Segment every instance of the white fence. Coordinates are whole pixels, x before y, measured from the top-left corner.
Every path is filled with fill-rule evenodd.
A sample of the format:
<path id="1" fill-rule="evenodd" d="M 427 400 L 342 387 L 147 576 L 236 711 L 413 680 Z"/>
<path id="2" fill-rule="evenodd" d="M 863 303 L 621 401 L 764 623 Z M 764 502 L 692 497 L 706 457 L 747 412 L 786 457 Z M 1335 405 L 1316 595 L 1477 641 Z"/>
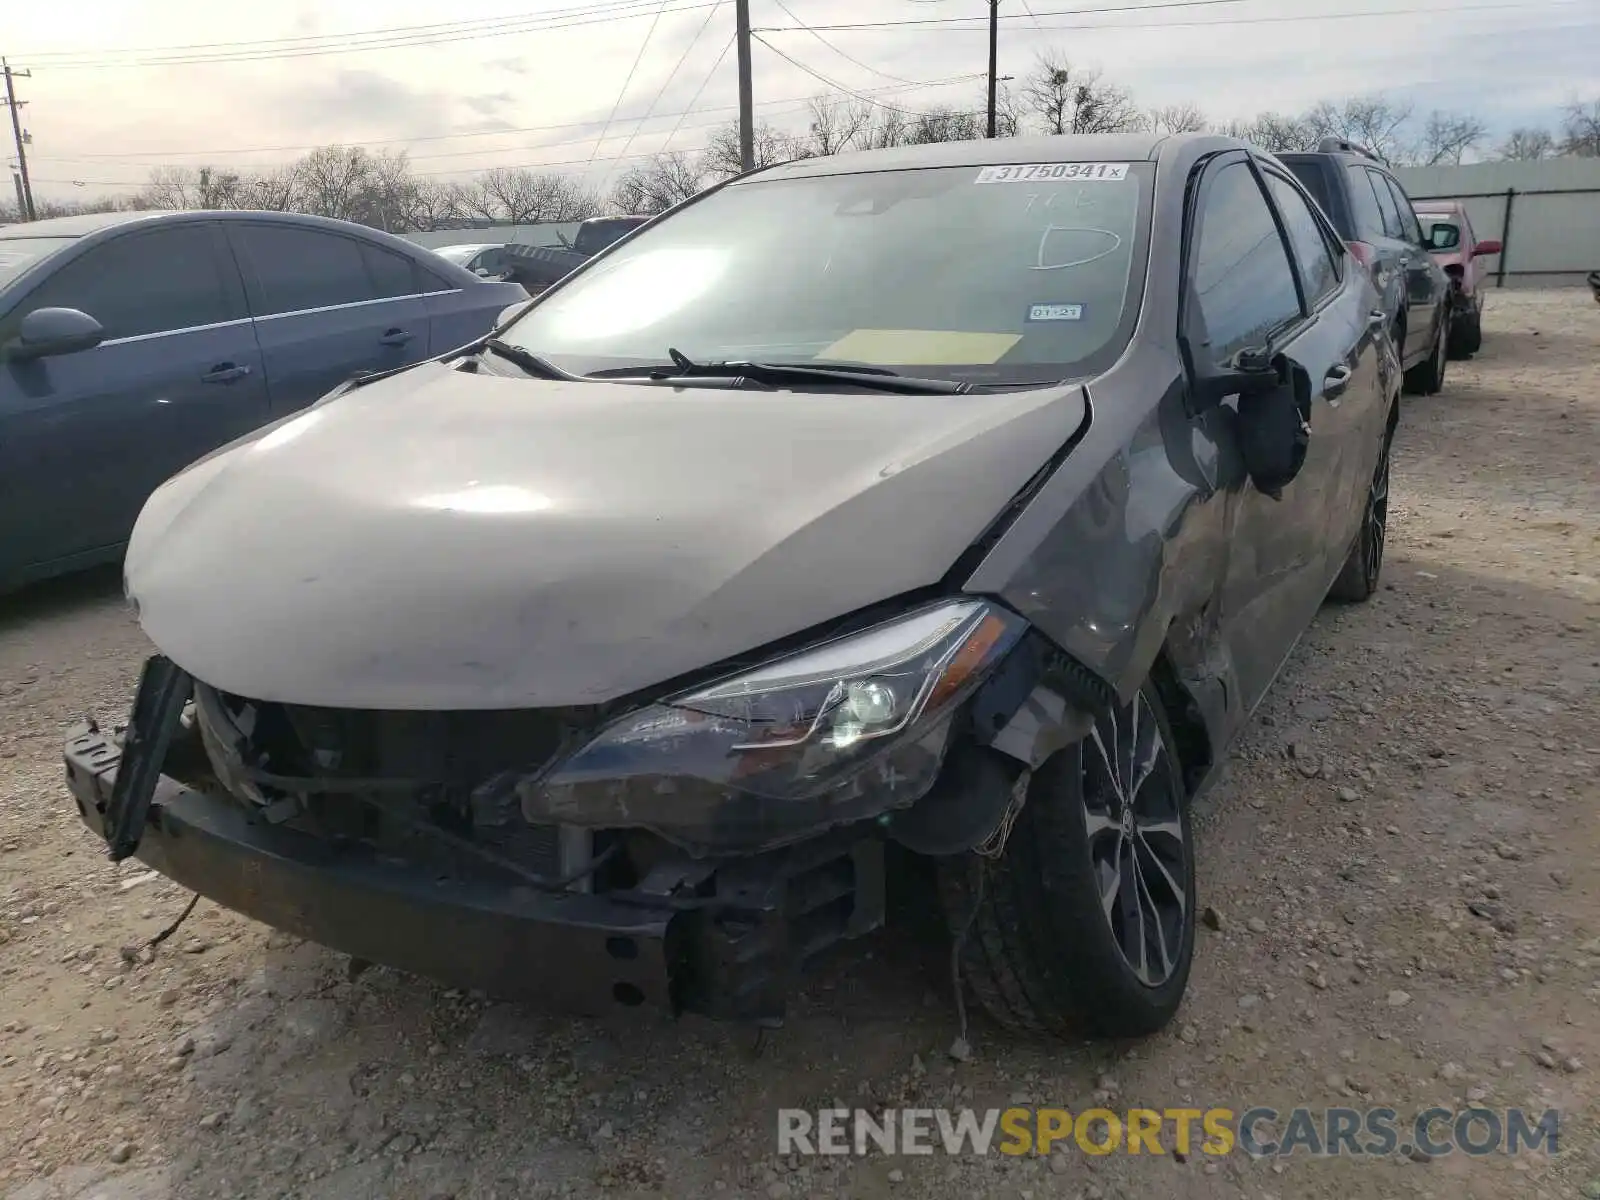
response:
<path id="1" fill-rule="evenodd" d="M 1600 159 L 1573 157 L 1531 162 L 1495 162 L 1460 166 L 1399 168 L 1395 173 L 1415 203 L 1430 199 L 1461 199 L 1465 205 L 1478 238 L 1502 240 L 1502 254 L 1489 261 L 1497 287 L 1581 286 L 1588 272 L 1600 269 Z"/>

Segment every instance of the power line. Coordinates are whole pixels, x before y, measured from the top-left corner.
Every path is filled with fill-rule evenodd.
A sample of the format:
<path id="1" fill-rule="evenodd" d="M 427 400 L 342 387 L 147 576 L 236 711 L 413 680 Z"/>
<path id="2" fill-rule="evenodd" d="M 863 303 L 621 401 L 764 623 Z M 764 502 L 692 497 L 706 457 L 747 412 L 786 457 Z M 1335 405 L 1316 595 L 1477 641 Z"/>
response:
<path id="1" fill-rule="evenodd" d="M 1158 24 L 1122 24 L 1099 22 L 1040 24 L 1041 30 L 1136 30 L 1193 27 L 1225 28 L 1244 25 L 1332 20 L 1354 20 L 1410 15 L 1454 16 L 1463 13 L 1504 10 L 1528 10 L 1530 6 L 1525 0 L 1521 3 L 1458 4 L 1448 7 L 1410 7 L 1353 12 L 1303 13 L 1282 16 L 1236 17 L 1207 21 L 1166 20 Z M 818 30 L 837 32 L 921 26 L 925 32 L 975 32 L 985 27 L 971 22 L 986 22 L 988 17 L 952 17 L 802 26 L 763 27 L 758 33 L 814 32 Z M 1084 14 L 1119 13 L 1237 3 L 1246 0 L 1173 0 L 1169 3 L 1114 6 L 1100 8 L 1036 13 L 1040 17 L 1075 16 Z M 1553 6 L 1591 2 L 1587 0 L 1539 0 L 1543 5 Z M 1019 14 L 1000 14 L 1000 20 L 1027 19 Z"/>
<path id="2" fill-rule="evenodd" d="M 734 45 L 737 35 L 731 35 L 720 52 L 689 102 L 690 108 L 678 114 L 678 119 L 662 144 L 661 153 L 666 153 L 672 142 L 683 126 L 683 117 L 690 111 L 712 79 L 729 51 Z"/>
<path id="3" fill-rule="evenodd" d="M 615 160 L 620 161 L 626 157 L 627 153 L 644 124 L 648 121 L 670 85 L 689 57 L 722 5 L 720 3 L 707 12 L 706 17 L 665 78 L 646 110 L 645 114 L 633 127 Z"/>
<path id="4" fill-rule="evenodd" d="M 89 59 L 48 63 L 50 70 L 98 70 L 220 63 L 272 61 L 378 50 L 423 47 L 463 41 L 566 29 L 635 19 L 647 15 L 652 7 L 651 0 L 629 0 L 629 10 L 616 9 L 570 19 L 553 20 L 547 16 L 517 18 L 491 26 L 483 26 L 435 34 L 385 36 L 369 40 L 300 48 L 267 49 L 234 53 L 175 55 L 162 57 L 101 60 Z M 665 10 L 673 13 L 699 11 L 721 0 L 701 0 Z"/>
<path id="5" fill-rule="evenodd" d="M 875 28 L 946 26 L 979 22 L 974 28 L 985 28 L 989 19 L 987 15 L 975 16 L 913 18 L 865 22 L 819 24 L 811 26 L 798 25 L 793 27 L 766 27 L 756 31 L 760 33 L 833 31 Z M 1037 20 L 1041 16 L 1072 16 L 1150 10 L 1181 9 L 1242 4 L 1249 0 L 1159 0 L 1155 3 L 1110 5 L 1101 7 L 1026 14 L 1000 14 L 999 20 Z"/>
<path id="6" fill-rule="evenodd" d="M 108 55 L 133 54 L 167 55 L 202 50 L 238 51 L 254 47 L 290 48 L 313 43 L 334 44 L 345 40 L 468 29 L 530 19 L 530 14 L 520 13 L 423 24 L 381 27 L 325 34 L 298 35 L 288 37 L 140 47 L 104 47 L 63 51 L 43 51 L 24 56 L 34 62 L 56 59 L 82 61 Z M 591 15 L 638 6 L 648 0 L 603 0 L 597 4 L 587 4 L 575 8 L 550 10 L 538 14 L 538 19 L 558 19 L 563 17 Z"/>
<path id="7" fill-rule="evenodd" d="M 242 154 L 308 152 L 328 143 L 311 143 L 270 146 L 119 152 L 98 152 L 75 156 L 37 156 L 40 160 L 72 163 L 117 160 L 134 165 L 169 165 L 172 158 L 223 156 Z M 459 133 L 414 135 L 337 143 L 347 147 L 369 147 L 421 142 L 581 129 L 603 124 L 601 120 L 592 120 Z M 653 117 L 621 118 L 626 122 L 689 116 L 701 113 L 730 111 L 737 106 L 732 104 L 693 107 L 711 80 L 708 76 L 686 109 L 657 113 Z M 942 87 L 969 77 L 964 75 L 921 83 L 863 89 L 875 93 L 898 93 L 925 87 Z M 758 108 L 805 103 L 809 97 L 788 97 L 756 102 Z M 535 147 L 508 146 L 479 148 L 485 153 L 539 148 Z M 457 155 L 455 151 L 445 155 L 416 155 L 416 159 Z"/>
<path id="8" fill-rule="evenodd" d="M 606 136 L 624 97 L 629 88 L 669 1 L 662 0 L 639 47 L 636 57 L 627 74 L 599 136 L 596 140 L 590 155 L 591 164 Z"/>
<path id="9" fill-rule="evenodd" d="M 791 65 L 837 91 L 877 107 L 908 116 L 921 116 L 917 112 L 884 104 L 860 92 L 855 91 L 820 73 L 781 50 L 775 47 L 757 34 L 751 35 L 767 49 Z M 980 72 L 956 78 L 967 79 L 981 78 Z"/>
<path id="10" fill-rule="evenodd" d="M 683 119 L 687 115 L 725 111 L 734 106 L 723 105 L 686 109 L 677 114 L 665 113 L 656 115 L 663 118 L 676 115 L 678 119 L 659 150 L 617 155 L 613 161 L 649 158 L 667 151 L 676 135 L 684 128 L 707 128 L 723 124 L 726 118 L 686 124 Z M 414 161 L 461 156 L 478 153 L 533 152 L 566 146 L 589 145 L 590 138 L 584 137 L 529 147 L 510 146 L 483 151 L 447 152 L 442 154 L 418 156 Z M 878 94 L 900 93 L 951 86 L 970 81 L 974 76 L 966 74 L 913 86 L 886 87 L 870 90 Z M 774 106 L 770 115 L 803 112 L 811 98 L 790 97 L 762 103 L 767 107 Z M 91 183 L 100 186 L 135 188 L 143 186 L 147 181 L 139 179 L 111 180 L 50 179 L 39 181 L 60 184 Z M 494 168 L 492 164 L 469 167 L 456 166 L 411 172 L 422 177 L 471 174 Z M 533 169 L 590 164 L 588 158 L 556 161 L 533 161 L 499 166 L 517 165 Z M 713 64 L 691 102 L 697 101 L 732 46 L 731 37 Z M 122 165 L 133 167 L 161 167 L 175 164 L 155 161 L 129 162 L 124 159 Z M 67 163 L 82 161 L 77 159 L 49 158 L 50 162 Z M 861 96 L 870 103 L 878 103 L 869 96 Z M 911 115 L 910 110 L 894 109 Z"/>
<path id="11" fill-rule="evenodd" d="M 852 64 L 881 77 L 903 83 L 915 82 L 882 71 L 852 56 L 803 23 L 782 0 L 774 0 L 776 6 L 825 47 Z"/>

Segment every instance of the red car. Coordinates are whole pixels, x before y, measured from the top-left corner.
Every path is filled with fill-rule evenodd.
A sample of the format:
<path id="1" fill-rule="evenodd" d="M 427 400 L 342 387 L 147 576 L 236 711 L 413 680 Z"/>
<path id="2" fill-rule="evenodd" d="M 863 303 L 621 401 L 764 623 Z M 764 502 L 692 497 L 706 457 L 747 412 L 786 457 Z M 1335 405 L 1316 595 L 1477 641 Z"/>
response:
<path id="1" fill-rule="evenodd" d="M 1479 260 L 1486 256 L 1499 254 L 1503 247 L 1499 240 L 1477 240 L 1463 203 L 1459 201 L 1431 201 L 1417 207 L 1417 215 L 1433 258 L 1451 279 L 1452 317 L 1447 350 L 1452 358 L 1468 357 L 1480 348 L 1482 339 L 1481 326 L 1485 271 Z"/>

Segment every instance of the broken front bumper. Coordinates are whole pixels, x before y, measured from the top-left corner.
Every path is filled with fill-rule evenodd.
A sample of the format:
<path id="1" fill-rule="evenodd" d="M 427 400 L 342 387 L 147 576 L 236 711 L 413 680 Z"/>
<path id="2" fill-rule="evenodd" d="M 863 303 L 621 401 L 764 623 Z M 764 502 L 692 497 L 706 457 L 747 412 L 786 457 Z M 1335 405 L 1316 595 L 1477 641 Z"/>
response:
<path id="1" fill-rule="evenodd" d="M 386 859 L 358 845 L 339 845 L 259 821 L 231 797 L 188 787 L 163 774 L 157 779 L 135 853 L 143 862 L 187 888 L 270 926 L 367 960 L 497 996 L 585 1014 L 644 1004 L 726 1018 L 774 1019 L 782 1016 L 784 997 L 812 958 L 841 941 L 881 925 L 884 905 L 881 840 L 844 832 L 766 855 L 681 867 L 695 883 L 693 898 L 683 895 L 672 869 L 656 868 L 640 886 L 625 893 L 548 892 L 512 884 L 440 878 L 413 865 Z M 109 736 L 87 725 L 70 737 L 63 751 L 67 781 L 84 824 L 104 839 L 107 810 L 124 753 Z"/>

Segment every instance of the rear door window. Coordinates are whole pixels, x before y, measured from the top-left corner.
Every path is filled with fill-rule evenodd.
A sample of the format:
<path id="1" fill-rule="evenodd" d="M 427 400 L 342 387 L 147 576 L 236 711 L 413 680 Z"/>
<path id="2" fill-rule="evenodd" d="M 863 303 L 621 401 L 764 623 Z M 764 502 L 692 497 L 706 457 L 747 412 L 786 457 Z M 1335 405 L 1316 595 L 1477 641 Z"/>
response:
<path id="1" fill-rule="evenodd" d="M 1357 240 L 1370 241 L 1385 235 L 1384 217 L 1365 168 L 1357 166 L 1345 167 L 1348 180 L 1348 192 L 1354 215 Z"/>
<path id="2" fill-rule="evenodd" d="M 421 290 L 418 286 L 413 261 L 399 254 L 369 243 L 361 243 L 360 250 L 376 295 L 380 297 L 397 297 L 415 294 Z"/>
<path id="3" fill-rule="evenodd" d="M 237 279 L 231 285 L 223 273 L 212 228 L 208 225 L 190 224 L 119 235 L 64 264 L 34 289 L 5 322 L 9 328 L 28 312 L 45 307 L 70 307 L 86 312 L 103 326 L 106 340 L 169 332 L 230 321 L 243 316 L 236 303 Z"/>
<path id="4" fill-rule="evenodd" d="M 1285 179 L 1274 172 L 1266 171 L 1265 177 L 1269 191 L 1287 230 L 1304 288 L 1308 307 L 1315 308 L 1338 284 L 1338 271 L 1320 223 L 1304 196 Z"/>
<path id="5" fill-rule="evenodd" d="M 1364 169 L 1369 187 L 1376 200 L 1382 215 L 1382 231 L 1385 236 L 1396 239 L 1404 239 L 1405 231 L 1395 199 L 1388 187 L 1386 179 L 1379 173 L 1370 169 Z"/>
<path id="6" fill-rule="evenodd" d="M 1227 364 L 1240 349 L 1261 345 L 1270 333 L 1297 322 L 1303 313 L 1287 251 L 1267 201 L 1248 164 L 1240 161 L 1223 165 L 1208 190 L 1200 218 L 1193 272 L 1193 287 L 1213 363 Z"/>
<path id="7" fill-rule="evenodd" d="M 351 238 L 318 230 L 262 223 L 237 225 L 232 230 L 253 272 L 256 285 L 255 316 L 264 316 L 380 299 L 379 290 L 370 278 L 360 243 Z"/>
<path id="8" fill-rule="evenodd" d="M 1422 232 L 1411 201 L 1397 181 L 1392 176 L 1382 175 L 1381 178 L 1393 197 L 1401 224 L 1403 238 L 1415 245 L 1422 242 Z"/>

